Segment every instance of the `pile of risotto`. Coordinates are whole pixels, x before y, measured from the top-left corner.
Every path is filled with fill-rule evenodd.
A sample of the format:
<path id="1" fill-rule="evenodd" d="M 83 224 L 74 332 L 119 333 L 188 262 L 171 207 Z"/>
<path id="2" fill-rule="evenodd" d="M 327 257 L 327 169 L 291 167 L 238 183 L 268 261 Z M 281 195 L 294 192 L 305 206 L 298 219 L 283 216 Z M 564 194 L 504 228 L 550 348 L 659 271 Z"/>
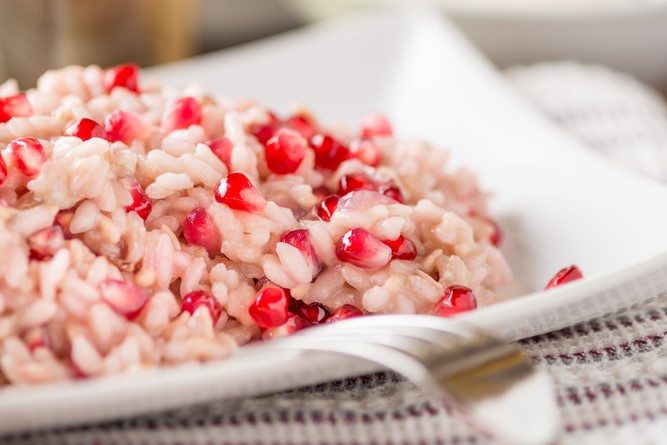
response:
<path id="1" fill-rule="evenodd" d="M 448 316 L 491 303 L 497 288 L 511 281 L 511 272 L 497 246 L 501 234 L 485 210 L 485 198 L 470 170 L 448 168 L 448 154 L 422 142 L 394 140 L 392 126 L 382 115 L 369 115 L 354 132 L 324 127 L 304 109 L 283 117 L 254 102 L 214 99 L 195 87 L 178 89 L 143 80 L 136 65 L 123 65 L 104 70 L 97 66 L 71 67 L 43 74 L 36 87 L 22 94 L 11 79 L 0 86 L 0 383 L 5 384 L 34 383 L 95 376 L 187 362 L 218 360 L 249 341 L 274 339 L 314 325 L 367 314 L 390 313 L 422 313 Z"/>

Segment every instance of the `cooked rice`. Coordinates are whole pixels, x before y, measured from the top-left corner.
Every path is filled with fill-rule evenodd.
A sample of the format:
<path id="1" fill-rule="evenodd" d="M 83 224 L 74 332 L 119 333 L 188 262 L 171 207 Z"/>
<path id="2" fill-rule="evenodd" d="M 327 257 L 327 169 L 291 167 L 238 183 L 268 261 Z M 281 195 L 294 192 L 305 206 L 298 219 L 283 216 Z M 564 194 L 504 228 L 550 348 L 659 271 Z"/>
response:
<path id="1" fill-rule="evenodd" d="M 384 136 L 372 138 L 382 153 L 381 166 L 372 168 L 355 159 L 345 160 L 334 172 L 315 167 L 315 155 L 310 149 L 294 174 L 271 174 L 261 144 L 251 130 L 272 120 L 272 113 L 259 103 L 212 99 L 194 86 L 182 90 L 145 82 L 139 94 L 119 86 L 107 94 L 104 85 L 105 71 L 96 66 L 72 67 L 45 73 L 27 94 L 33 115 L 14 117 L 0 125 L 0 147 L 9 172 L 0 189 L 0 371 L 6 384 L 33 383 L 102 375 L 164 365 L 224 358 L 235 348 L 263 335 L 248 311 L 262 282 L 289 289 L 292 298 L 308 303 L 322 303 L 330 313 L 348 303 L 362 309 L 364 313 L 430 313 L 447 287 L 456 284 L 472 288 L 480 306 L 491 304 L 496 289 L 510 281 L 511 273 L 500 251 L 491 242 L 494 229 L 485 209 L 486 195 L 478 189 L 475 175 L 466 169 L 451 170 L 448 153 L 417 141 L 403 141 Z M 360 226 L 381 240 L 395 240 L 400 234 L 415 244 L 418 256 L 412 261 L 394 260 L 379 268 L 365 269 L 337 259 L 335 245 L 346 231 Z M 114 109 L 138 113 L 146 126 L 142 137 L 125 143 L 63 136 L 64 128 L 74 120 L 89 118 L 101 123 Z M 396 183 L 405 199 L 405 205 L 371 190 L 355 192 L 344 196 L 329 223 L 314 216 L 313 209 L 321 201 L 320 186 L 336 191 L 343 175 L 361 172 Z M 216 201 L 213 189 L 231 170 L 245 173 L 268 201 L 260 215 L 236 210 Z M 222 240 L 219 251 L 210 254 L 183 238 L 183 220 L 195 207 L 205 208 Z M 120 313 L 101 295 L 104 280 L 128 281 L 147 292 L 149 298 L 136 317 Z M 26 177 L 7 148 L 13 139 L 27 136 L 40 139 L 48 158 L 35 177 Z M 193 97 L 202 107 L 201 123 L 164 134 L 160 122 L 166 109 L 181 97 Z M 31 251 L 29 236 L 58 224 L 68 236 L 49 256 L 37 259 Z M 283 232 L 308 228 L 321 269 L 315 276 L 300 250 L 279 241 Z M 199 289 L 213 295 L 223 310 L 215 326 L 210 312 L 201 306 L 192 314 L 181 309 L 181 297 Z M 125 211 L 133 203 L 132 188 L 137 182 L 151 202 L 153 208 L 145 222 L 135 211 Z M 229 168 L 205 143 L 225 135 L 233 145 Z M 355 132 L 328 131 L 347 146 L 358 136 Z M 0 98 L 18 94 L 16 82 L 0 84 Z"/>

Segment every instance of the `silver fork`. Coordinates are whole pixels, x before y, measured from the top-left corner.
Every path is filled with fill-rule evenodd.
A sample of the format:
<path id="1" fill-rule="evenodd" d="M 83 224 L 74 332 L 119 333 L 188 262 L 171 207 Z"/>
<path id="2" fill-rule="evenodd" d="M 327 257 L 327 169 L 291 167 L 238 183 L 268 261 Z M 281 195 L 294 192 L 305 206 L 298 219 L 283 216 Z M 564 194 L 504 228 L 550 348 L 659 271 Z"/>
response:
<path id="1" fill-rule="evenodd" d="M 373 362 L 403 375 L 418 385 L 428 394 L 436 396 L 459 412 L 469 425 L 489 437 L 508 444 L 527 445 L 548 444 L 554 440 L 560 422 L 552 383 L 544 372 L 538 371 L 515 344 L 509 344 L 462 322 L 438 317 L 406 315 L 383 315 L 356 318 L 306 330 L 293 336 L 263 344 L 247 346 L 239 350 L 238 356 L 277 351 L 323 351 Z"/>

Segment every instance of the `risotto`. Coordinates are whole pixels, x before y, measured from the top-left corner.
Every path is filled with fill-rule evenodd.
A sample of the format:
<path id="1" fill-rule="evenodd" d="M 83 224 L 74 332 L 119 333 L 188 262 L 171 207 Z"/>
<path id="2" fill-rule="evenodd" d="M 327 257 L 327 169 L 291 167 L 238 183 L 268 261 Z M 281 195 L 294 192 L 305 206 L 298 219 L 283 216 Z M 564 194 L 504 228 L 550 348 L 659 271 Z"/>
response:
<path id="1" fill-rule="evenodd" d="M 135 65 L 123 65 L 108 69 L 75 66 L 43 74 L 36 87 L 22 94 L 11 79 L 0 86 L 0 381 L 5 385 L 90 377 L 185 362 L 223 359 L 242 343 L 277 338 L 314 325 L 366 314 L 391 313 L 422 313 L 448 316 L 492 303 L 496 289 L 512 280 L 510 271 L 497 246 L 501 233 L 486 211 L 485 198 L 470 170 L 449 168 L 448 153 L 422 142 L 395 139 L 390 122 L 379 114 L 366 117 L 357 132 L 325 127 L 304 109 L 282 118 L 256 102 L 212 98 L 196 87 L 178 89 L 142 79 Z"/>

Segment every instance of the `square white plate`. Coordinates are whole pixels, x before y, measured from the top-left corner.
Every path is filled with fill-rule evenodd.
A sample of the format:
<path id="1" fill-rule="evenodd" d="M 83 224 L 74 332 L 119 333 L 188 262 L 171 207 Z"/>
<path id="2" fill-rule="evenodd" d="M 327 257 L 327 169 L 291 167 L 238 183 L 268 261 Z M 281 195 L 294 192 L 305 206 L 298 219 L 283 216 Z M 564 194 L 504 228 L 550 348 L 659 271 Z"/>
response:
<path id="1" fill-rule="evenodd" d="M 366 113 L 379 110 L 391 116 L 400 137 L 421 137 L 451 150 L 455 161 L 477 170 L 485 190 L 493 191 L 492 213 L 498 216 L 506 238 L 503 246 L 522 291 L 531 295 L 481 310 L 463 317 L 509 339 L 535 335 L 652 298 L 667 288 L 667 197 L 667 187 L 627 173 L 592 154 L 552 126 L 511 93 L 498 73 L 448 24 L 435 14 L 398 11 L 315 27 L 249 46 L 151 70 L 166 83 L 181 85 L 197 82 L 210 93 L 254 98 L 284 113 L 297 101 L 313 109 L 323 122 L 355 125 Z M 232 360 L 204 365 L 192 365 L 95 380 L 0 390 L 0 431 L 87 422 L 228 397 L 242 396 L 340 377 L 373 368 L 322 354 L 289 354 L 282 352 L 255 360 Z M 588 278 L 546 293 L 539 291 L 558 269 L 575 262 Z"/>

